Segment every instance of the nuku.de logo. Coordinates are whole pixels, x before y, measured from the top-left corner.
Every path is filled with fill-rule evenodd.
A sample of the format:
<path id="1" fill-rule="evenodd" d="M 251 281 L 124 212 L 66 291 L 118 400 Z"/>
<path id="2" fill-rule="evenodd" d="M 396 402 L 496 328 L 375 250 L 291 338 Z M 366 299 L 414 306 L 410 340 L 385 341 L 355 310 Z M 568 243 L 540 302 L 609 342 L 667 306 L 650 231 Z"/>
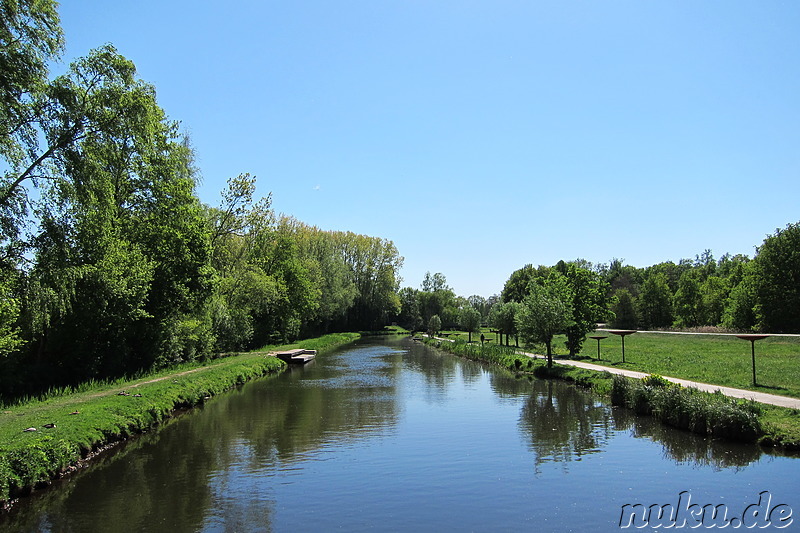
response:
<path id="1" fill-rule="evenodd" d="M 787 504 L 772 504 L 772 496 L 769 491 L 762 491 L 759 495 L 758 503 L 750 504 L 738 515 L 725 504 L 711 504 L 701 505 L 691 502 L 691 494 L 687 491 L 683 491 L 678 494 L 678 503 L 656 504 L 646 506 L 642 504 L 627 504 L 622 506 L 619 524 L 621 529 L 634 528 L 724 528 L 729 526 L 733 528 L 765 528 L 772 527 L 778 529 L 789 527 L 793 523 L 792 508 Z"/>

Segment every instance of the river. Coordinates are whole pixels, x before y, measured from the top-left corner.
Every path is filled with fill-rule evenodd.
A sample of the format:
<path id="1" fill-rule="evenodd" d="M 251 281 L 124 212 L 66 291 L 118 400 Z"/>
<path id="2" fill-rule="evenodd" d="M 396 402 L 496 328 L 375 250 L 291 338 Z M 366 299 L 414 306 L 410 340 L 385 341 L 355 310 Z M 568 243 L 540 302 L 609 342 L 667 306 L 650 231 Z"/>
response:
<path id="1" fill-rule="evenodd" d="M 653 525 L 656 516 L 647 517 L 641 509 L 671 504 L 677 514 L 661 517 L 707 527 L 712 520 L 727 520 L 732 525 L 788 525 L 787 531 L 800 529 L 800 515 L 787 518 L 787 511 L 800 511 L 800 458 L 766 453 L 757 447 L 704 439 L 605 404 L 587 392 L 561 382 L 521 378 L 402 339 L 367 338 L 340 350 L 319 356 L 312 364 L 244 385 L 101 457 L 93 466 L 22 502 L 0 525 L 10 531 L 201 531 L 205 532 L 252 531 L 619 531 L 621 525 Z M 720 506 L 716 517 L 696 512 L 704 506 Z"/>

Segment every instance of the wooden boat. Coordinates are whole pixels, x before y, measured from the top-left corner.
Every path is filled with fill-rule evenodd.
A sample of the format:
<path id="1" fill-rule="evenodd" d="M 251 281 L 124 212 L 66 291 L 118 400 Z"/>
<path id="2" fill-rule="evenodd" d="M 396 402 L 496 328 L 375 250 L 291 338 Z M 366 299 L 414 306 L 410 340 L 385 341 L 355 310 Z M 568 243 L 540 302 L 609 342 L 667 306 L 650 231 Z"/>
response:
<path id="1" fill-rule="evenodd" d="M 305 364 L 313 360 L 317 354 L 316 350 L 300 349 L 290 350 L 276 353 L 277 357 L 289 364 Z"/>

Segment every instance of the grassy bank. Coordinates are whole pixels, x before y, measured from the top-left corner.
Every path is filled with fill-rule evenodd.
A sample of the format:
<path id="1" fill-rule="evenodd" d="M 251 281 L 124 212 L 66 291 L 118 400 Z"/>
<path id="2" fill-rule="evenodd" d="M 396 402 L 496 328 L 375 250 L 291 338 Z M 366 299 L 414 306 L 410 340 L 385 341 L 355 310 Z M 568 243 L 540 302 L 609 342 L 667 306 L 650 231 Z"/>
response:
<path id="1" fill-rule="evenodd" d="M 800 398 L 800 337 L 775 336 L 756 342 L 755 347 L 756 352 L 757 386 L 752 385 L 751 344 L 728 334 L 676 334 L 653 332 L 638 332 L 625 338 L 625 363 L 622 362 L 621 337 L 600 330 L 591 335 L 603 335 L 608 337 L 601 341 L 601 360 L 597 361 L 597 343 L 591 339 L 586 339 L 582 351 L 574 358 L 610 367 L 626 369 L 730 387 L 751 390 Z M 567 357 L 568 352 L 564 346 L 565 337 L 561 335 L 554 338 L 553 345 L 555 357 Z M 467 332 L 446 331 L 447 338 L 467 341 Z M 524 346 L 524 350 L 536 353 L 543 353 L 543 346 Z M 484 335 L 494 344 L 496 335 L 484 328 Z M 479 338 L 480 334 L 473 333 L 473 339 Z"/>
<path id="2" fill-rule="evenodd" d="M 55 477 L 72 470 L 95 451 L 109 444 L 153 427 L 172 415 L 176 409 L 198 405 L 213 396 L 252 379 L 278 371 L 284 367 L 284 362 L 265 353 L 270 350 L 295 348 L 299 346 L 324 352 L 353 341 L 360 335 L 354 333 L 328 335 L 285 346 L 265 346 L 261 351 L 212 360 L 204 364 L 188 365 L 156 373 L 135 380 L 85 385 L 80 392 L 56 391 L 42 398 L 4 407 L 0 419 L 0 501 L 5 502 L 19 494 L 46 483 Z"/>
<path id="3" fill-rule="evenodd" d="M 452 343 L 426 339 L 425 342 L 460 356 L 495 364 L 514 372 L 532 374 L 538 377 L 562 379 L 589 388 L 611 400 L 612 404 L 628 407 L 639 413 L 653 416 L 671 426 L 709 436 L 776 446 L 789 450 L 800 450 L 800 411 L 729 398 L 719 394 L 710 394 L 672 384 L 654 374 L 646 380 L 638 380 L 614 376 L 608 372 L 600 372 L 557 364 L 549 369 L 543 359 L 534 360 L 522 355 L 516 355 L 513 347 L 473 344 L 458 340 Z"/>

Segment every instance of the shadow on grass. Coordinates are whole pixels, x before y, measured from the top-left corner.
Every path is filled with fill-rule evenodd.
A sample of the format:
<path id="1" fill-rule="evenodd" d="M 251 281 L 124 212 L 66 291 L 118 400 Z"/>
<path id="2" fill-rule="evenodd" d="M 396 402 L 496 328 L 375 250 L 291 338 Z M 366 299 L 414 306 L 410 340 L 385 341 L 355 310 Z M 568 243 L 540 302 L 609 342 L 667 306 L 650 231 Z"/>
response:
<path id="1" fill-rule="evenodd" d="M 765 385 L 761 384 L 758 384 L 753 388 L 758 389 L 763 389 L 788 392 L 788 389 L 784 387 L 774 386 Z"/>

